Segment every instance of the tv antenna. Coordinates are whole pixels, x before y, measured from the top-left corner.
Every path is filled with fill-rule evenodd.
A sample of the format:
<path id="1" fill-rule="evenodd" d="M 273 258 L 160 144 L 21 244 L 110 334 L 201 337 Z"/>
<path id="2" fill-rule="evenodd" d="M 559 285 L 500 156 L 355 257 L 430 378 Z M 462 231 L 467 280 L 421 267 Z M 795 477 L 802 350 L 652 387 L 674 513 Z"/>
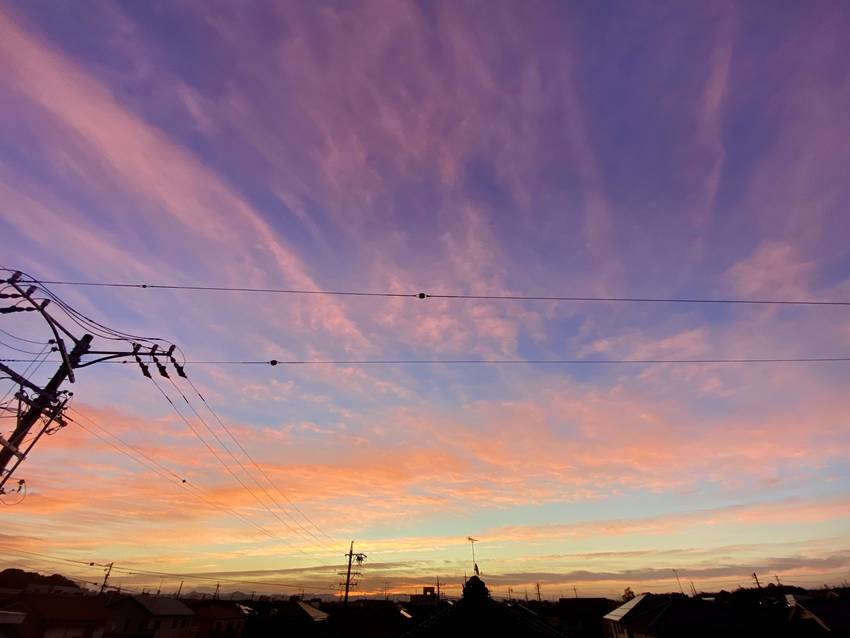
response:
<path id="1" fill-rule="evenodd" d="M 470 542 L 472 550 L 472 556 L 474 572 L 476 576 L 480 576 L 480 572 L 476 562 L 475 557 L 474 544 L 479 540 L 468 535 L 467 540 Z"/>

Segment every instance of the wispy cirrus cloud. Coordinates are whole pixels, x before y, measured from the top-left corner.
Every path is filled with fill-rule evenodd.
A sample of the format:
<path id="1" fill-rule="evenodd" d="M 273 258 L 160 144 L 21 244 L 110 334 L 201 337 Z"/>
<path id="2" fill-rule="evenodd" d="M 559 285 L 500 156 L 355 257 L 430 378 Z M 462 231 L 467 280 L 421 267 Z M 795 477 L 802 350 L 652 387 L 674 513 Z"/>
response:
<path id="1" fill-rule="evenodd" d="M 842 298 L 850 291 L 843 232 L 849 145 L 836 131 L 846 119 L 845 17 L 824 6 L 791 20 L 743 7 L 630 7 L 615 17 L 587 7 L 368 3 L 361 6 L 252 4 L 236 9 L 191 2 L 180 8 L 107 5 L 73 18 L 79 40 L 61 26 L 71 9 L 7 5 L 0 13 L 0 97 L 9 112 L 0 124 L 0 191 L 3 195 L 4 265 L 21 265 L 43 277 L 384 291 L 675 296 Z M 800 557 L 775 546 L 736 551 L 730 565 L 692 564 L 710 582 L 781 562 L 792 573 L 838 574 L 840 555 L 814 543 L 844 528 L 836 496 L 847 484 L 846 371 L 840 366 L 384 367 L 189 367 L 193 380 L 277 486 L 325 530 L 360 538 L 370 551 L 401 558 L 381 575 L 410 586 L 444 554 L 456 572 L 463 570 L 463 529 L 473 527 L 511 546 L 511 555 L 495 547 L 490 571 L 499 584 L 533 577 L 592 581 L 609 593 L 630 580 L 665 587 L 655 562 L 701 527 L 719 563 L 723 535 L 764 534 L 767 524 L 783 528 L 784 547 L 811 540 Z M 197 359 L 496 358 L 694 358 L 833 355 L 850 342 L 846 317 L 832 310 L 357 298 L 62 289 L 71 302 L 112 326 L 172 338 Z M 45 441 L 27 463 L 31 495 L 15 509 L 16 531 L 55 549 L 210 570 L 249 570 L 279 554 L 289 570 L 323 548 L 287 529 L 239 484 L 132 368 L 121 367 L 79 375 L 80 410 L 216 500 L 297 546 L 272 539 L 71 426 Z M 590 570 L 564 561 L 560 578 L 535 562 L 544 550 L 530 534 L 548 525 L 597 551 L 622 552 L 622 562 Z M 164 386 L 211 445 L 218 445 L 170 386 Z M 144 508 L 149 514 L 143 535 L 127 532 Z M 187 537 L 199 540 L 197 553 L 182 558 L 181 547 Z M 648 517 L 610 516 L 638 503 Z M 511 562 L 514 555 L 530 555 L 531 567 Z M 645 546 L 629 550 L 627 529 Z M 35 334 L 20 317 L 12 328 Z M 511 524 L 516 538 L 499 536 Z"/>

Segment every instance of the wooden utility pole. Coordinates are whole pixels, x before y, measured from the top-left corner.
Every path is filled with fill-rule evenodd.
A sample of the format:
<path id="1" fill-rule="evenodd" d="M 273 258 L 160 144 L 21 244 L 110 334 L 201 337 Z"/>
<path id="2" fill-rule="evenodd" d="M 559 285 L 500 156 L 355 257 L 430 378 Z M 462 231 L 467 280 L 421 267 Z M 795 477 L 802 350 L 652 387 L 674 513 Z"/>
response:
<path id="1" fill-rule="evenodd" d="M 539 583 L 536 583 L 536 587 L 537 597 L 538 602 L 542 602 L 541 592 Z"/>
<path id="2" fill-rule="evenodd" d="M 354 541 L 352 539 L 350 547 L 350 551 L 345 555 L 348 560 L 345 584 L 344 597 L 344 605 L 348 605 L 349 594 L 351 585 L 352 567 L 352 563 L 356 562 L 359 567 L 367 558 L 366 554 L 353 552 Z M 354 572 L 355 577 L 360 574 L 360 572 Z"/>
<path id="3" fill-rule="evenodd" d="M 684 591 L 679 577 L 678 572 L 676 569 L 672 569 L 673 573 L 675 574 L 678 585 L 682 594 L 684 594 Z"/>
<path id="4" fill-rule="evenodd" d="M 110 562 L 106 567 L 105 575 L 100 589 L 99 594 L 103 594 L 107 584 L 108 579 L 111 573 L 114 563 L 115 562 Z"/>
<path id="5" fill-rule="evenodd" d="M 0 474 L 5 474 L 0 481 L 0 490 L 12 474 L 12 470 L 5 472 L 7 464 L 14 457 L 18 458 L 15 468 L 25 457 L 25 453 L 20 448 L 25 438 L 36 423 L 49 408 L 56 403 L 60 386 L 69 376 L 70 369 L 64 361 L 44 388 L 37 387 L 0 362 L 0 369 L 22 385 L 34 390 L 36 394 L 35 398 L 28 403 L 29 407 L 19 418 L 15 429 L 6 443 L 0 446 Z M 93 337 L 89 334 L 85 334 L 74 346 L 68 356 L 71 366 L 78 362 L 81 356 L 87 352 Z"/>
<path id="6" fill-rule="evenodd" d="M 169 376 L 163 361 L 171 362 L 179 376 L 186 376 L 182 366 L 178 364 L 173 355 L 176 344 L 166 349 L 159 347 L 163 340 L 145 338 L 140 340 L 151 345 L 135 344 L 133 336 L 112 331 L 113 337 L 103 337 L 122 342 L 133 350 L 92 350 L 93 335 L 87 333 L 78 337 L 45 309 L 53 301 L 65 315 L 79 325 L 85 327 L 78 319 L 78 313 L 37 281 L 17 270 L 11 276 L 0 280 L 0 300 L 10 299 L 12 305 L 0 305 L 0 315 L 24 312 L 33 312 L 41 316 L 51 331 L 52 337 L 38 356 L 47 355 L 47 348 L 59 354 L 61 361 L 59 367 L 44 387 L 26 378 L 27 370 L 20 374 L 4 363 L 0 361 L 0 373 L 20 388 L 14 397 L 18 400 L 17 420 L 15 428 L 8 440 L 0 435 L 0 497 L 5 493 L 4 487 L 13 477 L 16 470 L 42 436 L 64 426 L 63 410 L 72 393 L 60 389 L 65 380 L 75 383 L 75 370 L 105 361 L 133 357 L 145 376 L 152 377 L 141 357 L 148 357 L 162 376 Z M 85 325 L 100 337 L 104 336 L 95 326 L 111 330 L 87 318 Z M 38 425 L 42 427 L 33 437 L 29 433 Z M 66 341 L 72 346 L 69 352 L 66 347 Z M 19 490 L 25 481 L 18 480 Z M 95 358 L 83 361 L 83 356 Z"/>

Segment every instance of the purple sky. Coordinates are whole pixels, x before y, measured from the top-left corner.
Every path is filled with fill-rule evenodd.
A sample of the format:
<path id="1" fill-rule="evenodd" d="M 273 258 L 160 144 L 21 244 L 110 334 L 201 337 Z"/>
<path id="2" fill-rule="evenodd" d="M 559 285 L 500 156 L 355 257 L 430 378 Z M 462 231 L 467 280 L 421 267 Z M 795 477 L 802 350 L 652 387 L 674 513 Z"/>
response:
<path id="1" fill-rule="evenodd" d="M 49 279 L 474 294 L 850 299 L 850 10 L 844 3 L 284 2 L 0 2 L 0 264 Z M 285 528 L 223 470 L 137 370 L 104 366 L 80 372 L 75 408 L 277 535 L 273 540 L 172 486 L 76 427 L 41 443 L 22 470 L 31 491 L 25 502 L 4 511 L 0 544 L 57 556 L 102 559 L 168 572 L 227 572 L 282 579 L 280 569 L 309 586 L 328 586 L 351 537 L 371 556 L 363 590 L 411 587 L 438 576 L 456 584 L 469 568 L 467 534 L 480 538 L 480 564 L 497 588 L 539 582 L 550 596 L 575 585 L 587 594 L 673 588 L 672 567 L 702 588 L 738 586 L 756 569 L 803 585 L 844 578 L 850 569 L 849 365 L 830 364 L 567 367 L 195 367 L 189 374 L 281 491 L 337 543 L 330 548 Z M 112 327 L 174 340 L 194 359 L 563 358 L 704 358 L 846 356 L 850 353 L 850 315 L 845 307 L 747 307 L 309 297 L 56 287 L 67 300 Z M 2 328 L 28 338 L 47 337 L 32 316 L 3 318 Z M 31 556 L 32 567 L 61 568 Z"/>

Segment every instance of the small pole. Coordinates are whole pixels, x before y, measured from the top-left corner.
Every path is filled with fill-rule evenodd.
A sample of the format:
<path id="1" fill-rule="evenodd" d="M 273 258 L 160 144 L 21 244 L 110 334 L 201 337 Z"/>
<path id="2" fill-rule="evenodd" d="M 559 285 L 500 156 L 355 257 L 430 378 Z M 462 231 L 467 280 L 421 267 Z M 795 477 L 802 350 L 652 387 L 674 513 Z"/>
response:
<path id="1" fill-rule="evenodd" d="M 354 541 L 352 539 L 349 552 L 345 555 L 348 559 L 344 594 L 344 606 L 348 604 L 349 595 L 351 583 L 352 567 L 352 561 L 356 561 L 359 567 L 367 558 L 366 554 L 362 553 L 354 553 L 353 550 Z M 358 571 L 356 575 L 360 575 Z"/>
<path id="2" fill-rule="evenodd" d="M 678 572 L 676 569 L 672 569 L 673 573 L 675 574 L 678 585 L 682 594 L 684 594 L 684 590 L 683 590 L 681 582 L 679 578 Z"/>
<path id="3" fill-rule="evenodd" d="M 110 562 L 107 567 L 104 578 L 103 582 L 100 589 L 99 594 L 103 594 L 106 587 L 107 582 L 114 564 L 114 562 Z"/>

